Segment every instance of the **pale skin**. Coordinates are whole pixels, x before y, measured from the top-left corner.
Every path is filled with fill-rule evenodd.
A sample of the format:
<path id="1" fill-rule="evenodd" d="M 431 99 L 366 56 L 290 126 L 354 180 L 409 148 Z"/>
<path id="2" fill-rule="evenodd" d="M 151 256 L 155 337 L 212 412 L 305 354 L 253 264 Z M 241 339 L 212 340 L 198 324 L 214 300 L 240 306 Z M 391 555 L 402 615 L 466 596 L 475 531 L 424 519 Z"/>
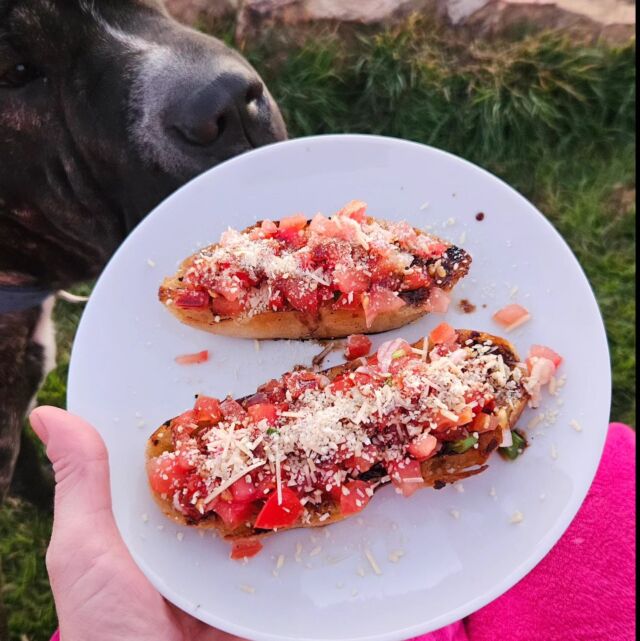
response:
<path id="1" fill-rule="evenodd" d="M 46 561 L 57 610 L 62 641 L 216 641 L 244 641 L 207 626 L 167 603 L 138 569 L 119 534 L 112 514 L 107 451 L 98 433 L 82 419 L 56 408 L 40 407 L 33 411 L 30 418 L 34 430 L 45 445 L 55 471 L 56 487 L 53 531 Z"/>

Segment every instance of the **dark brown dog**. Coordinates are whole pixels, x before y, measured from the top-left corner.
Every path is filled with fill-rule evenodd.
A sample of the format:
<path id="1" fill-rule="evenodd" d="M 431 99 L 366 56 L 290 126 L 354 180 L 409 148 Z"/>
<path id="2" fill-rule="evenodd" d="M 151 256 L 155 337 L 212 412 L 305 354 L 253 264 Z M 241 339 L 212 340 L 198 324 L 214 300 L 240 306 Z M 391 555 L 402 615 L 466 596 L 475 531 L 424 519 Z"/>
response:
<path id="1" fill-rule="evenodd" d="M 219 162 L 263 144 L 283 139 L 287 134 L 277 106 L 254 70 L 244 59 L 217 40 L 181 26 L 168 16 L 159 1 L 141 0 L 0 0 L 0 501 L 9 488 L 18 455 L 23 419 L 46 370 L 53 364 L 53 332 L 50 319 L 54 292 L 97 275 L 128 232 L 159 202 L 187 180 Z M 29 488 L 38 487 L 37 477 L 29 470 Z"/>

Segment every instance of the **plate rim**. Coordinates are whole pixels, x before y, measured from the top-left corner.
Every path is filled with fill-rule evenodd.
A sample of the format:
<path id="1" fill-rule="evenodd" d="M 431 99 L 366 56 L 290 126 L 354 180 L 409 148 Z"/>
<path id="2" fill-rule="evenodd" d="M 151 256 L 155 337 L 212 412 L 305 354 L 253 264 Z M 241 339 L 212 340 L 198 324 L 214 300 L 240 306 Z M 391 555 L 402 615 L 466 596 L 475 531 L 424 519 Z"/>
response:
<path id="1" fill-rule="evenodd" d="M 597 324 L 596 330 L 602 337 L 603 356 L 611 364 L 610 350 L 603 316 L 593 288 L 582 266 L 566 240 L 543 213 L 521 193 L 502 179 L 481 166 L 452 153 L 426 144 L 389 136 L 344 133 L 301 137 L 270 144 L 232 158 L 203 172 L 172 193 L 149 212 L 118 248 L 102 271 L 92 291 L 98 291 L 108 270 L 146 228 L 157 211 L 170 206 L 173 200 L 181 198 L 183 193 L 210 179 L 210 175 L 222 168 L 227 169 L 243 162 L 273 153 L 273 149 L 300 147 L 310 145 L 364 143 L 394 145 L 428 150 L 436 156 L 440 155 L 465 165 L 506 189 L 559 238 L 571 255 L 577 267 L 580 277 L 590 293 L 595 313 L 592 322 Z M 446 613 L 431 619 L 429 623 L 414 625 L 386 633 L 345 638 L 341 641 L 400 641 L 425 634 L 425 625 L 432 631 L 460 620 L 503 595 L 520 581 L 544 559 L 568 529 L 582 505 L 593 482 L 603 454 L 607 432 L 605 428 L 600 431 L 599 443 L 592 449 L 592 458 L 587 464 L 589 483 L 573 493 L 572 497 L 554 524 L 540 540 L 534 553 L 507 574 L 489 590 Z M 128 550 L 135 562 L 154 588 L 179 608 L 215 628 L 254 641 L 320 641 L 320 637 L 283 636 L 259 631 L 195 608 L 192 603 L 172 591 L 155 571 L 127 545 Z M 79 404 L 76 400 L 78 369 L 74 357 L 85 322 L 94 300 L 91 296 L 78 325 L 71 351 L 67 384 L 67 406 L 71 412 Z M 610 365 L 605 370 L 606 395 L 604 404 L 611 412 L 612 374 Z"/>

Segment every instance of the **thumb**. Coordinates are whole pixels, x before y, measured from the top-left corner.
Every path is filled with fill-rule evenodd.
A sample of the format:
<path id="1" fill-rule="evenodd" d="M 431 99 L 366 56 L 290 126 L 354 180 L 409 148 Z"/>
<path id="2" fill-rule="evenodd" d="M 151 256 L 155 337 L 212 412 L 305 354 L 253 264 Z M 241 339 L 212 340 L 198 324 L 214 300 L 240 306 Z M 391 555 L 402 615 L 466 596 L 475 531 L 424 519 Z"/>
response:
<path id="1" fill-rule="evenodd" d="M 50 407 L 38 407 L 30 415 L 31 426 L 46 447 L 47 455 L 53 466 L 56 482 L 54 529 L 57 530 L 73 522 L 90 517 L 94 526 L 111 526 L 113 522 L 109 481 L 108 457 L 106 448 L 101 438 L 95 429 L 83 420 L 61 409 Z"/>

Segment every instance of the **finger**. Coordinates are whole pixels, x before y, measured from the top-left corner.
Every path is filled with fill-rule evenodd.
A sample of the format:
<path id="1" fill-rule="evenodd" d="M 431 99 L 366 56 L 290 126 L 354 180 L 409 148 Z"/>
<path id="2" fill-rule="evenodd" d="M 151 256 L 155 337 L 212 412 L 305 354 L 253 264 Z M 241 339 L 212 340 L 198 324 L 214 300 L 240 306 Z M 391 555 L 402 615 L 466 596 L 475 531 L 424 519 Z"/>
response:
<path id="1" fill-rule="evenodd" d="M 63 410 L 51 407 L 40 407 L 31 412 L 30 419 L 33 429 L 46 446 L 47 455 L 53 465 L 56 481 L 55 512 L 54 529 L 59 529 L 69 523 L 81 519 L 89 519 L 94 527 L 103 527 L 110 531 L 115 526 L 111 511 L 111 499 L 109 481 L 108 456 L 104 443 L 94 428 L 83 420 Z"/>

